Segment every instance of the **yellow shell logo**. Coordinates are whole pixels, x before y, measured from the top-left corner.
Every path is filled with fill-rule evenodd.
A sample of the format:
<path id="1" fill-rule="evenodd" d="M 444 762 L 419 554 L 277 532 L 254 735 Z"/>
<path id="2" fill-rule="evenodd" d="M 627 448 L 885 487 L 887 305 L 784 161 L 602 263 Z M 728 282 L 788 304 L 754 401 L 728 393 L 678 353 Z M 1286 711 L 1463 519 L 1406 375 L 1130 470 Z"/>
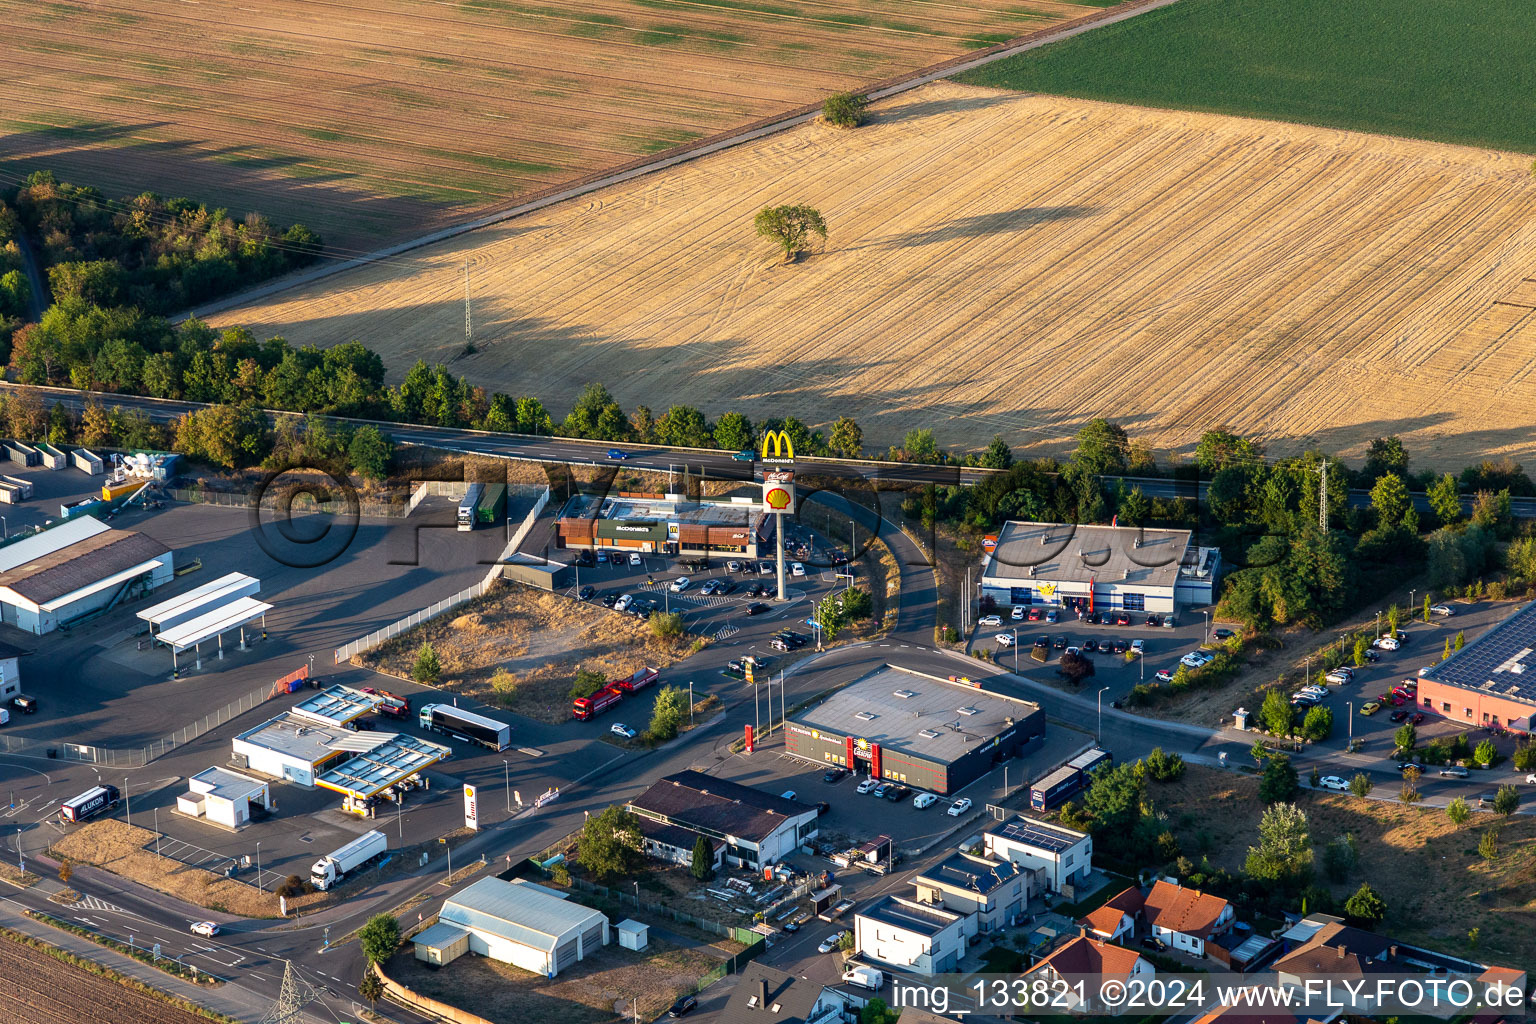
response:
<path id="1" fill-rule="evenodd" d="M 775 487 L 767 492 L 764 501 L 769 508 L 775 510 L 783 510 L 788 508 L 790 504 L 790 495 L 786 490 L 780 487 Z"/>

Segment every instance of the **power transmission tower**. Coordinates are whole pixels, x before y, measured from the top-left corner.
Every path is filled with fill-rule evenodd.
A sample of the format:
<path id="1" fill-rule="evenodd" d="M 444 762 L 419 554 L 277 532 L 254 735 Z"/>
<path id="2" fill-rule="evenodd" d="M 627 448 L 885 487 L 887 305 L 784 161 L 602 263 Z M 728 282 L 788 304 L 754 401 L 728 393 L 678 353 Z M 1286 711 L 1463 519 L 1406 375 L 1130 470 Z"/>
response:
<path id="1" fill-rule="evenodd" d="M 1322 461 L 1320 467 L 1320 494 L 1319 523 L 1321 531 L 1326 533 L 1328 529 L 1328 499 L 1327 495 L 1328 479 L 1328 464 L 1325 457 Z"/>
<path id="2" fill-rule="evenodd" d="M 291 961 L 285 960 L 279 995 L 274 1003 L 261 1018 L 259 1024 L 298 1024 L 302 1019 L 302 1012 L 309 1003 L 321 1000 L 323 993 L 308 982 L 296 971 Z"/>

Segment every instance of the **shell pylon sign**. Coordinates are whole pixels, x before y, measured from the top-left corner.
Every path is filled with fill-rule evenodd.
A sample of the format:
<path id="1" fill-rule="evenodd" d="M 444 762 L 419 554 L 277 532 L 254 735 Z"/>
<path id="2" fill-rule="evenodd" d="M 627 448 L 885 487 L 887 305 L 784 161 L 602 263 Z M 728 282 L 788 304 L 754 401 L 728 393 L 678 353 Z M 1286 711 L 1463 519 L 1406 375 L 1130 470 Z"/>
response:
<path id="1" fill-rule="evenodd" d="M 766 431 L 761 442 L 760 451 L 761 461 L 771 465 L 784 467 L 764 470 L 762 500 L 766 512 L 770 514 L 793 514 L 795 509 L 795 493 L 793 468 L 794 450 L 792 441 L 786 431 Z"/>

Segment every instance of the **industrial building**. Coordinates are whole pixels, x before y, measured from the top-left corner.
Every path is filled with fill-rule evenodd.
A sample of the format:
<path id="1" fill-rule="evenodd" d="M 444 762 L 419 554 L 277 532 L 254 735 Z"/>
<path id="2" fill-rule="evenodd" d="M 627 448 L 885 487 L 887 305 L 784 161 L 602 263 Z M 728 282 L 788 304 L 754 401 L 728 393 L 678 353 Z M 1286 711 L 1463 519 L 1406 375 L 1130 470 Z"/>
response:
<path id="1" fill-rule="evenodd" d="M 1485 727 L 1499 726 L 1520 733 L 1531 733 L 1536 712 L 1536 646 L 1536 602 L 1523 607 L 1446 660 L 1427 669 L 1418 680 L 1417 701 L 1422 711 L 1437 714 L 1461 725 Z"/>
<path id="2" fill-rule="evenodd" d="M 1001 606 L 1049 606 L 1076 612 L 1122 610 L 1131 613 L 1175 613 L 1180 608 L 1214 603 L 1221 570 L 1220 549 L 1191 547 L 1191 531 L 1130 527 L 1009 521 L 1000 531 L 984 564 L 980 594 Z"/>
<path id="3" fill-rule="evenodd" d="M 273 805 L 268 783 L 221 767 L 212 767 L 190 778 L 189 793 L 178 796 L 176 808 L 179 813 L 231 829 L 238 829 L 250 821 L 252 804 L 269 811 Z"/>
<path id="4" fill-rule="evenodd" d="M 1018 756 L 1032 741 L 1044 735 L 1046 717 L 1039 704 L 886 664 L 791 718 L 786 734 L 786 751 L 797 757 L 903 783 L 942 795 L 954 793 L 987 773 L 996 763 Z"/>
<path id="5" fill-rule="evenodd" d="M 601 912 L 569 900 L 562 894 L 541 886 L 484 877 L 444 901 L 437 923 L 412 937 L 416 958 L 440 966 L 470 951 L 550 979 L 608 943 L 608 920 Z"/>
<path id="6" fill-rule="evenodd" d="M 558 545 L 568 548 L 691 555 L 730 553 L 753 557 L 770 550 L 774 536 L 774 516 L 764 516 L 761 504 L 749 498 L 734 498 L 724 501 L 692 501 L 679 494 L 631 494 L 621 492 L 618 496 L 574 495 L 560 512 L 557 524 Z"/>
<path id="7" fill-rule="evenodd" d="M 352 731 L 341 725 L 322 725 L 313 720 L 285 711 L 256 727 L 234 737 L 232 742 L 235 765 L 311 788 L 325 769 L 340 763 L 356 753 L 372 749 L 394 735 Z"/>
<path id="8" fill-rule="evenodd" d="M 76 517 L 0 548 L 0 620 L 38 636 L 113 607 L 121 600 L 138 598 L 171 580 L 175 574 L 171 549 L 146 535 L 132 531 L 114 530 L 91 516 Z"/>
<path id="9" fill-rule="evenodd" d="M 1092 869 L 1093 840 L 1088 834 L 1028 817 L 1019 816 L 988 828 L 983 837 L 985 855 L 997 859 L 1008 860 L 1031 872 L 1035 880 L 1034 891 L 1072 895 L 1074 885 L 1086 881 Z"/>
<path id="10" fill-rule="evenodd" d="M 726 780 L 690 770 L 664 777 L 630 802 L 626 808 L 642 819 L 642 828 L 652 830 L 646 835 L 647 849 L 663 859 L 679 861 L 684 847 L 690 856 L 698 835 L 724 845 L 717 855 L 733 866 L 757 868 L 778 862 L 818 833 L 818 808 L 772 795 Z M 671 826 L 678 831 L 666 831 L 652 826 Z"/>

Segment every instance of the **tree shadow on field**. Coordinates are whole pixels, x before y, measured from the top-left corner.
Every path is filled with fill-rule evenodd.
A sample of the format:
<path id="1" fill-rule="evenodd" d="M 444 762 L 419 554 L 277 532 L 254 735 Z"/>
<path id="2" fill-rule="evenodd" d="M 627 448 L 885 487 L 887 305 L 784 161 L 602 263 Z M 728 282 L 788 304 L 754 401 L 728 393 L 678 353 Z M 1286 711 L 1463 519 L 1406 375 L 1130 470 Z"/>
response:
<path id="1" fill-rule="evenodd" d="M 979 110 L 1015 102 L 1029 94 L 1010 92 L 945 99 L 922 100 L 869 111 L 869 124 L 910 122 L 933 116 Z"/>
<path id="2" fill-rule="evenodd" d="M 866 247 L 901 249 L 1024 231 L 1032 227 L 1056 221 L 1074 219 L 1093 215 L 1095 207 L 1080 206 L 1040 207 L 1026 207 L 958 218 L 930 228 L 876 240 Z"/>

